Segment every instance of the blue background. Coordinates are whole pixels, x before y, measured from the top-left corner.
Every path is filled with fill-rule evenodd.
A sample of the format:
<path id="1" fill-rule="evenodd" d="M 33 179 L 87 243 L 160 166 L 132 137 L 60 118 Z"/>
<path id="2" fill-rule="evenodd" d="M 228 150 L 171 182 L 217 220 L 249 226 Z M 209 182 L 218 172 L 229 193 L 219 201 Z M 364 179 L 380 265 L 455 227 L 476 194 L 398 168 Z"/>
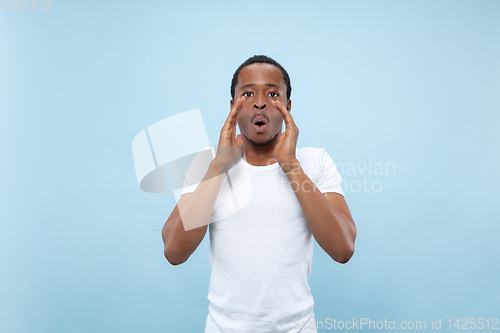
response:
<path id="1" fill-rule="evenodd" d="M 252 2 L 71 1 L 53 0 L 52 12 L 0 11 L 0 332 L 202 332 L 208 310 L 208 237 L 184 265 L 173 267 L 164 259 L 161 228 L 176 203 L 172 194 L 149 194 L 138 189 L 130 145 L 134 136 L 149 125 L 180 112 L 200 107 L 211 145 L 217 144 L 219 131 L 229 111 L 229 85 L 234 70 L 252 54 L 267 54 L 287 68 L 292 80 L 292 114 L 300 130 L 299 146 L 324 147 L 336 163 L 360 165 L 354 174 L 342 174 L 347 184 L 379 181 L 381 191 L 347 191 L 346 198 L 358 228 L 355 255 L 346 266 L 333 262 L 316 244 L 310 284 L 315 301 L 316 319 L 422 320 L 430 331 L 431 319 L 443 318 L 443 330 L 447 332 L 447 318 L 499 318 L 499 218 L 500 32 L 500 1 L 377 1 Z M 360 171 L 368 163 L 393 163 L 396 170 L 379 175 Z"/>

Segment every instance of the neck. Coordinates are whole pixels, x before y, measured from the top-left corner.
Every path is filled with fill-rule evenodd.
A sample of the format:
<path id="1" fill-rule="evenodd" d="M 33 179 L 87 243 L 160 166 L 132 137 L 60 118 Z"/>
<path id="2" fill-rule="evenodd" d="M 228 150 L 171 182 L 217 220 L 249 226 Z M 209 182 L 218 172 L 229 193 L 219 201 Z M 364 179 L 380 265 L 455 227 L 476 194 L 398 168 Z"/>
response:
<path id="1" fill-rule="evenodd" d="M 256 166 L 264 166 L 273 164 L 277 162 L 274 156 L 274 150 L 279 140 L 280 133 L 278 133 L 271 141 L 268 145 L 264 146 L 257 146 L 244 136 L 243 135 L 244 140 L 241 148 L 244 152 L 245 156 L 245 160 L 250 164 Z"/>

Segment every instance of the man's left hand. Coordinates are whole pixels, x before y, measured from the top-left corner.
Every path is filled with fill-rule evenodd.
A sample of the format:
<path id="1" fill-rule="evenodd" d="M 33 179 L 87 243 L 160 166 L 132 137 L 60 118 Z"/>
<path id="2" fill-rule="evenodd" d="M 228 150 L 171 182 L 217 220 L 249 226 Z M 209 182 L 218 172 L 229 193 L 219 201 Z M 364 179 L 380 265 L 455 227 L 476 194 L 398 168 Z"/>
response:
<path id="1" fill-rule="evenodd" d="M 282 168 L 284 167 L 286 168 L 290 165 L 297 162 L 296 157 L 296 148 L 299 134 L 299 130 L 294 121 L 292 117 L 290 112 L 286 109 L 280 101 L 276 101 L 272 100 L 272 105 L 280 112 L 284 119 L 286 128 L 284 133 L 280 134 L 279 141 L 274 150 L 274 156 Z"/>

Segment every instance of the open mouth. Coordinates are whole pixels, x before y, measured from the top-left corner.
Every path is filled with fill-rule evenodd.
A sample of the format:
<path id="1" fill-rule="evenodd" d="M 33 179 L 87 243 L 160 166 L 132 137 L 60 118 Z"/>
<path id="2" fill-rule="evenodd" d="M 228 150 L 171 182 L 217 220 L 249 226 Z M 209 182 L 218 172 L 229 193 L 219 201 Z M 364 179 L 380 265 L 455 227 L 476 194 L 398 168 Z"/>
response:
<path id="1" fill-rule="evenodd" d="M 265 117 L 261 116 L 257 116 L 254 120 L 253 124 L 254 128 L 257 132 L 261 132 L 264 131 L 267 126 L 267 120 Z"/>

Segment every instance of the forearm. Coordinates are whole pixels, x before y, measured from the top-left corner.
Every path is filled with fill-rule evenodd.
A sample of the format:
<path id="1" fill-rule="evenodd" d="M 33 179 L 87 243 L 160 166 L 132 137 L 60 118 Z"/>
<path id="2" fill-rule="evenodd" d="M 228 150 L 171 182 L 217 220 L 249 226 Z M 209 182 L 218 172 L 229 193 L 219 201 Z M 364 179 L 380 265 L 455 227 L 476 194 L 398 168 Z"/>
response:
<path id="1" fill-rule="evenodd" d="M 189 230 L 208 225 L 210 220 L 215 203 L 226 175 L 225 173 L 217 174 L 216 165 L 215 160 L 212 160 L 205 176 L 187 202 L 180 207 L 180 215 L 185 229 Z"/>
<path id="2" fill-rule="evenodd" d="M 332 205 L 325 196 L 314 184 L 301 168 L 300 164 L 297 160 L 292 163 L 282 166 L 301 207 L 305 218 L 314 237 L 323 250 L 334 260 L 343 263 L 347 262 L 351 257 L 354 251 L 354 243 L 356 235 L 356 228 L 354 222 L 347 216 Z"/>
<path id="3" fill-rule="evenodd" d="M 164 226 L 162 232 L 162 236 L 164 244 L 164 254 L 166 258 L 171 264 L 176 265 L 184 263 L 198 247 L 205 235 L 207 230 L 207 226 L 204 226 L 186 231 L 184 228 L 183 223 L 178 210 L 178 206 L 176 206 Z"/>
<path id="4" fill-rule="evenodd" d="M 183 200 L 186 195 L 182 196 L 172 213 L 166 222 L 162 231 L 162 235 L 165 246 L 165 257 L 173 264 L 179 264 L 185 262 L 196 249 L 205 236 L 215 202 L 220 191 L 225 174 L 218 175 L 213 161 L 212 160 L 205 176 L 196 189 L 192 194 L 188 194 L 187 200 Z"/>

